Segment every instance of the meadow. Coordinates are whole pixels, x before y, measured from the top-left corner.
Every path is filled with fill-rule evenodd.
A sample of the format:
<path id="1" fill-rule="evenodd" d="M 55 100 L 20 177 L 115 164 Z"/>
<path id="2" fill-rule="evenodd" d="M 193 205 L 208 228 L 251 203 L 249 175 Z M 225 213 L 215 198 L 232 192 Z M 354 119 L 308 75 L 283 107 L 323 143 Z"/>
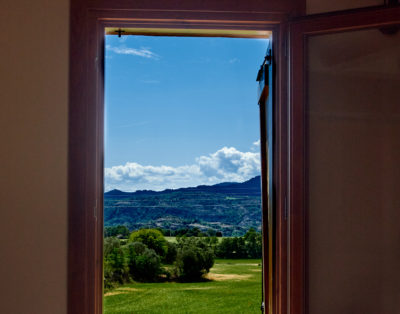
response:
<path id="1" fill-rule="evenodd" d="M 177 238 L 172 236 L 165 236 L 164 238 L 169 242 L 173 243 L 177 243 Z M 221 242 L 223 238 L 222 237 L 218 237 L 216 238 L 218 242 L 219 243 Z M 231 238 L 229 237 L 223 237 L 226 238 Z"/>
<path id="2" fill-rule="evenodd" d="M 169 282 L 153 283 L 137 283 L 127 284 L 106 292 L 104 296 L 104 312 L 108 314 L 127 313 L 157 313 L 170 314 L 193 313 L 259 313 L 261 302 L 261 259 L 216 259 L 214 265 L 204 281 L 192 283 Z"/>

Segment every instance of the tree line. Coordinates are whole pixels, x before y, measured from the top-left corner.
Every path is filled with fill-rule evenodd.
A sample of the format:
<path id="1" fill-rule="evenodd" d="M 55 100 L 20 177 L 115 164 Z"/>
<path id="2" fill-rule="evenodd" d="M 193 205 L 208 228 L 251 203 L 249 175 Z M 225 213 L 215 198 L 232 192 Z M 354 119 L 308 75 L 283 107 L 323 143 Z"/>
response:
<path id="1" fill-rule="evenodd" d="M 190 228 L 188 227 L 186 228 L 180 228 L 175 230 L 171 229 L 157 228 L 147 228 L 150 229 L 154 229 L 158 230 L 165 236 L 178 237 L 182 236 L 193 237 L 222 237 L 223 235 L 221 231 L 218 231 L 211 228 L 205 231 L 200 230 L 198 227 L 194 227 Z M 104 236 L 109 237 L 128 238 L 130 234 L 130 231 L 127 226 L 121 225 L 115 226 L 108 226 L 104 228 Z"/>
<path id="2" fill-rule="evenodd" d="M 184 235 L 176 237 L 176 243 L 168 242 L 161 231 L 156 229 L 141 229 L 132 232 L 124 239 L 127 234 L 124 228 L 111 227 L 115 229 L 105 229 L 104 250 L 104 285 L 107 290 L 115 285 L 133 281 L 150 282 L 166 280 L 185 281 L 198 281 L 203 279 L 213 265 L 216 257 L 221 258 L 261 258 L 262 246 L 261 235 L 252 228 L 242 237 L 222 238 L 219 242 L 216 236 L 201 237 Z"/>

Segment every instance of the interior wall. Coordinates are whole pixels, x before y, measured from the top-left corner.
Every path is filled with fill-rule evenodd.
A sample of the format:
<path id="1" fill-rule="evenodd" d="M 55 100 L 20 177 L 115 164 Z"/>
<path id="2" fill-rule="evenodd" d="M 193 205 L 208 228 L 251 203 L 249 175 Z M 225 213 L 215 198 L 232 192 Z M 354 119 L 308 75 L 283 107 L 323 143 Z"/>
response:
<path id="1" fill-rule="evenodd" d="M 384 35 L 377 29 L 367 30 L 310 37 L 308 48 L 309 53 L 308 68 L 308 107 L 307 116 L 309 128 L 308 135 L 308 264 L 309 313 L 352 314 L 400 313 L 400 230 L 398 226 L 400 219 L 400 166 L 400 95 L 400 31 L 395 35 Z"/>
<path id="2" fill-rule="evenodd" d="M 0 6 L 0 27 L 2 31 L 0 38 L 0 95 L 1 101 L 0 124 L 0 161 L 1 165 L 0 186 L 0 276 L 1 280 L 0 313 L 66 313 L 67 222 L 67 140 L 68 84 L 69 1 L 31 0 L 2 0 Z"/>
<path id="3" fill-rule="evenodd" d="M 369 7 L 371 6 L 384 5 L 385 1 L 383 0 L 334 0 L 336 1 L 328 0 L 306 0 L 306 13 L 309 14 L 325 13 L 326 12 L 345 10 L 359 8 Z"/>

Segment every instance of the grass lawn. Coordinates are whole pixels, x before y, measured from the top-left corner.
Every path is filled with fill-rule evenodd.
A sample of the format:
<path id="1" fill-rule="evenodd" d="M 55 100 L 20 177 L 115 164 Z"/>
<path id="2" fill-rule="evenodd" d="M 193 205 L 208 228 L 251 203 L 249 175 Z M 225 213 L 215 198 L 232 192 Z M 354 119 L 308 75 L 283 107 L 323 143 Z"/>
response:
<path id="1" fill-rule="evenodd" d="M 167 314 L 196 313 L 259 313 L 261 302 L 261 261 L 252 259 L 231 260 L 217 259 L 208 276 L 210 280 L 205 282 L 193 283 L 177 283 L 173 282 L 159 283 L 138 283 L 128 284 L 106 293 L 104 299 L 104 313 L 163 313 Z"/>

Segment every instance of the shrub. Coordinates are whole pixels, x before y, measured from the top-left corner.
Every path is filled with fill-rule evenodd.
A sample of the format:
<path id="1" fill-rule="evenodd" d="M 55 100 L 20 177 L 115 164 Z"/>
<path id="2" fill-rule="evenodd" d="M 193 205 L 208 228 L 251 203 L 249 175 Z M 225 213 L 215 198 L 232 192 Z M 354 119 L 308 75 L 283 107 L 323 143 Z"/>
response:
<path id="1" fill-rule="evenodd" d="M 177 253 L 177 248 L 176 244 L 172 243 L 167 241 L 167 251 L 166 255 L 164 259 L 164 262 L 167 264 L 173 264 L 176 259 Z"/>
<path id="2" fill-rule="evenodd" d="M 129 257 L 129 271 L 132 276 L 135 280 L 142 281 L 156 281 L 161 272 L 161 263 L 160 258 L 153 249 L 148 248 L 142 243 L 138 242 L 134 242 L 128 244 L 125 248 Z"/>
<path id="3" fill-rule="evenodd" d="M 214 263 L 214 254 L 212 250 L 205 241 L 199 238 L 184 238 L 186 237 L 178 239 L 177 250 L 177 256 L 175 266 L 175 271 L 178 276 L 183 280 L 188 281 L 196 281 L 200 280 L 204 274 L 208 273 L 210 269 Z"/>
<path id="4" fill-rule="evenodd" d="M 112 279 L 113 279 L 113 271 L 112 267 L 109 262 L 104 261 L 104 266 L 103 264 L 104 270 L 104 289 L 106 290 L 115 288 L 116 284 Z"/>
<path id="5" fill-rule="evenodd" d="M 208 246 L 212 248 L 215 253 L 215 249 L 218 244 L 218 240 L 216 236 L 211 236 L 209 237 L 203 238 L 203 239 L 207 244 Z"/>
<path id="6" fill-rule="evenodd" d="M 216 251 L 217 256 L 221 258 L 246 258 L 247 256 L 246 250 L 245 243 L 244 239 L 239 237 L 234 237 L 232 238 L 223 238 L 220 244 L 217 246 Z"/>
<path id="7" fill-rule="evenodd" d="M 245 244 L 248 258 L 261 258 L 262 254 L 262 237 L 261 233 L 257 232 L 254 228 L 250 228 L 246 234 L 244 236 Z"/>
<path id="8" fill-rule="evenodd" d="M 108 238 L 104 240 L 104 285 L 106 288 L 110 288 L 116 283 L 122 283 L 126 282 L 130 280 L 129 273 L 128 258 L 121 246 L 119 240 L 115 238 Z"/>
<path id="9" fill-rule="evenodd" d="M 257 232 L 251 227 L 246 234 L 242 237 L 224 238 L 222 240 L 216 247 L 216 255 L 220 258 L 261 258 L 262 252 L 262 238 L 261 233 Z"/>
<path id="10" fill-rule="evenodd" d="M 146 245 L 150 249 L 154 250 L 156 254 L 164 258 L 168 250 L 167 243 L 162 233 L 158 230 L 154 229 L 140 229 L 140 230 L 132 232 L 129 238 L 129 242 L 140 242 Z"/>
<path id="11" fill-rule="evenodd" d="M 105 238 L 103 244 L 103 255 L 106 256 L 111 253 L 111 251 L 115 248 L 119 248 L 120 246 L 120 240 L 114 237 L 107 237 L 109 238 Z"/>
<path id="12" fill-rule="evenodd" d="M 132 261 L 134 261 L 135 257 L 138 255 L 144 254 L 143 253 L 147 247 L 143 243 L 139 242 L 131 242 L 131 243 L 126 244 L 124 248 L 129 261 L 129 268 L 131 265 Z"/>

